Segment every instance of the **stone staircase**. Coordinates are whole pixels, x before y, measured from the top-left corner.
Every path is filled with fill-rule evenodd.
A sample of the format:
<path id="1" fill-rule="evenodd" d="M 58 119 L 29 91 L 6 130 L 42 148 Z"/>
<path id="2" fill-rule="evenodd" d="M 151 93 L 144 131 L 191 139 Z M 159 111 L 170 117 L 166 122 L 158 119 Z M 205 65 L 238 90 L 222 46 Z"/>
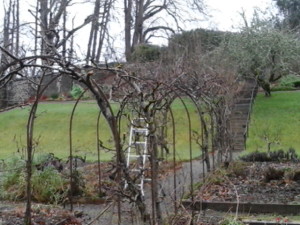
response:
<path id="1" fill-rule="evenodd" d="M 231 114 L 230 123 L 230 129 L 232 136 L 232 146 L 234 151 L 240 151 L 245 150 L 245 145 L 248 132 L 248 124 L 250 120 L 250 115 L 252 108 L 252 104 L 257 93 L 257 88 L 258 90 L 257 84 L 255 80 L 246 80 L 244 86 L 243 90 L 239 92 Z"/>

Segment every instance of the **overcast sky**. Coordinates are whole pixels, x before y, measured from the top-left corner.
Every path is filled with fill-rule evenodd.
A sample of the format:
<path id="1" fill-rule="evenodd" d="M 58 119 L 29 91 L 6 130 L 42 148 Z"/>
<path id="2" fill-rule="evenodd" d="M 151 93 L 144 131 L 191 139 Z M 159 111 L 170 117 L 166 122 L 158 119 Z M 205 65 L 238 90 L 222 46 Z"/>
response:
<path id="1" fill-rule="evenodd" d="M 273 4 L 274 0 L 203 0 L 208 7 L 208 12 L 211 16 L 208 21 L 203 22 L 201 25 L 202 26 L 223 30 L 229 30 L 239 25 L 241 20 L 240 19 L 239 12 L 244 9 L 248 16 L 252 15 L 255 7 L 262 8 L 260 9 L 265 9 Z M 22 8 L 21 14 L 28 14 L 26 7 L 29 8 L 34 1 L 30 0 L 21 0 Z M 80 12 L 75 14 L 79 17 L 85 18 L 83 10 L 82 5 L 79 5 Z M 0 18 L 3 18 L 3 6 L 2 8 L 3 0 L 0 3 Z M 5 3 L 8 0 L 4 0 Z M 23 5 L 22 3 L 27 3 Z"/>
<path id="2" fill-rule="evenodd" d="M 270 8 L 273 4 L 273 0 L 206 0 L 206 4 L 208 5 L 209 9 L 209 14 L 213 17 L 211 17 L 209 22 L 203 23 L 203 26 L 214 28 L 221 30 L 229 30 L 236 29 L 241 23 L 241 18 L 239 14 L 243 9 L 246 13 L 249 19 L 253 14 L 253 10 L 257 7 L 263 10 Z"/>
<path id="3" fill-rule="evenodd" d="M 274 0 L 203 0 L 207 6 L 207 12 L 210 16 L 206 18 L 203 22 L 199 23 L 195 23 L 192 25 L 188 25 L 185 29 L 189 30 L 199 28 L 204 28 L 227 31 L 230 30 L 237 30 L 241 27 L 242 23 L 241 16 L 238 14 L 243 10 L 244 10 L 249 20 L 253 14 L 255 7 L 257 7 L 263 10 L 272 6 Z M 92 12 L 92 9 L 90 4 L 86 5 L 76 5 L 72 13 L 74 17 L 75 14 L 78 25 L 82 23 L 88 14 Z M 35 1 L 31 0 L 21 0 L 21 17 L 27 22 L 32 21 L 33 17 L 27 12 L 29 8 L 33 9 L 34 7 L 30 4 L 34 4 Z M 76 34 L 76 39 L 80 39 L 80 48 L 84 50 L 86 44 L 82 43 L 87 43 L 89 27 L 86 28 L 77 33 Z M 116 31 L 118 36 L 120 36 L 115 38 L 121 40 L 124 38 L 119 29 L 124 26 L 116 23 L 115 21 L 115 25 L 112 25 L 111 31 Z M 115 51 L 120 52 L 124 52 L 123 47 L 122 41 L 117 41 L 114 44 Z M 154 44 L 163 45 L 167 45 L 167 39 L 159 39 L 152 42 Z M 2 4 L 8 0 L 0 1 L 0 24 L 2 24 L 3 12 L 4 12 Z M 82 0 L 75 0 L 80 1 Z"/>

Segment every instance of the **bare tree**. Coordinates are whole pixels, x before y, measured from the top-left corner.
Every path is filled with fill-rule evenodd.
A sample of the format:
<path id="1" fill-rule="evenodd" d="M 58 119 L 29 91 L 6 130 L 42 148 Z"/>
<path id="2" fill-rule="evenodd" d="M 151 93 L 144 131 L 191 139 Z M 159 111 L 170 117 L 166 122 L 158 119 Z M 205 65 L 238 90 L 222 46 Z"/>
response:
<path id="1" fill-rule="evenodd" d="M 67 28 L 65 27 L 67 11 L 66 9 L 70 4 L 73 0 L 50 1 L 52 0 L 40 0 L 40 5 L 39 10 L 40 14 L 39 18 L 41 31 L 42 43 L 42 54 L 50 54 L 55 55 L 59 49 L 61 47 L 65 46 L 66 42 L 73 36 L 75 32 L 79 30 L 86 25 L 91 22 L 93 16 L 88 16 L 82 24 L 72 29 L 73 30 L 66 31 Z M 61 33 L 62 32 L 65 34 L 61 35 Z"/>
<path id="2" fill-rule="evenodd" d="M 190 17 L 187 13 L 186 6 L 193 6 L 189 11 L 195 10 L 203 12 L 203 4 L 202 0 L 184 1 L 184 3 L 179 1 L 163 0 L 124 0 L 124 13 L 125 35 L 125 54 L 127 61 L 130 61 L 132 54 L 136 45 L 148 43 L 150 39 L 157 36 L 157 32 L 162 31 L 173 34 L 175 31 L 175 29 L 181 29 L 181 22 Z M 176 26 L 171 26 L 165 19 L 164 17 L 170 17 L 173 22 Z"/>
<path id="3" fill-rule="evenodd" d="M 10 0 L 7 7 L 4 7 L 3 30 L 3 46 L 6 50 L 11 52 L 15 54 L 15 55 L 19 55 L 19 51 L 20 47 L 19 45 L 20 39 L 20 25 L 19 0 Z M 0 108 L 2 108 L 8 106 L 8 95 L 6 87 L 2 87 L 0 91 Z M 7 57 L 5 54 L 1 54 L 1 60 L 0 58 L 1 64 L 6 64 L 8 61 Z M 13 79 L 12 77 L 9 79 Z"/>
<path id="4" fill-rule="evenodd" d="M 86 63 L 88 64 L 90 60 L 94 62 L 99 63 L 105 39 L 107 36 L 108 31 L 107 29 L 110 18 L 110 12 L 114 2 L 114 0 L 95 0 L 93 19 L 91 27 L 89 39 L 86 59 Z"/>

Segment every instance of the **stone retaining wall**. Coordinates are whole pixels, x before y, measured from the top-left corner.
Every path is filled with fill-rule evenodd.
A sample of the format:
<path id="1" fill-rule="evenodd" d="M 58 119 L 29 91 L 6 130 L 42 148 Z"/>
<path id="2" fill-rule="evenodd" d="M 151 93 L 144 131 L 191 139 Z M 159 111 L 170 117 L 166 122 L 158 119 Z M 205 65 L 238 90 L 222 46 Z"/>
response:
<path id="1" fill-rule="evenodd" d="M 17 79 L 8 83 L 5 88 L 0 89 L 0 108 L 4 108 L 10 106 L 18 104 L 23 104 L 29 101 L 34 98 L 36 91 L 37 85 L 41 80 L 38 78 L 26 78 L 22 79 Z M 72 88 L 73 82 L 69 77 L 65 76 L 61 76 L 50 84 L 50 85 L 46 87 L 45 91 L 42 96 L 49 98 L 55 94 L 68 96 Z M 54 77 L 50 75 L 44 78 L 43 84 L 47 85 Z"/>

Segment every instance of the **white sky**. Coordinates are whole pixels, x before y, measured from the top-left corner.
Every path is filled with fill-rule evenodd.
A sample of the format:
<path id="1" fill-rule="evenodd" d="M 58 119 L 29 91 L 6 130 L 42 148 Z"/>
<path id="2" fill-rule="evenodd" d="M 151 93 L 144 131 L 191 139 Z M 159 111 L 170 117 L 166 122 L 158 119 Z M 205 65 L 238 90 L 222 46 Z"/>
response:
<path id="1" fill-rule="evenodd" d="M 248 17 L 250 19 L 256 7 L 264 10 L 271 7 L 273 4 L 273 0 L 206 0 L 206 3 L 210 9 L 209 14 L 211 15 L 210 22 L 202 24 L 211 28 L 215 28 L 221 30 L 228 30 L 237 29 L 241 24 L 241 18 L 239 14 L 243 9 Z"/>
<path id="2" fill-rule="evenodd" d="M 274 0 L 203 0 L 208 7 L 208 12 L 211 16 L 208 21 L 206 21 L 200 24 L 201 27 L 218 29 L 223 30 L 230 30 L 239 26 L 241 20 L 240 19 L 239 13 L 244 9 L 248 16 L 251 16 L 255 7 L 262 8 L 260 9 L 265 9 L 272 6 Z M 21 0 L 21 4 L 27 2 L 26 5 L 22 5 L 21 15 L 28 14 L 28 9 L 31 8 L 30 5 L 33 4 L 34 6 L 34 1 L 30 0 Z M 78 5 L 79 10 L 76 14 L 81 20 L 85 18 L 85 14 L 84 12 L 88 8 L 82 9 L 84 8 L 79 9 L 83 5 Z M 3 2 L 7 2 L 9 0 L 4 0 L 0 2 L 0 21 L 3 17 L 3 5 L 2 7 Z"/>
<path id="3" fill-rule="evenodd" d="M 185 28 L 186 29 L 205 28 L 219 30 L 237 30 L 242 24 L 241 17 L 238 13 L 244 10 L 249 20 L 253 14 L 254 8 L 257 7 L 263 10 L 267 8 L 271 8 L 274 0 L 204 0 L 208 7 L 207 11 L 210 16 L 204 21 L 199 23 L 194 23 Z M 88 14 L 92 14 L 92 8 L 85 5 L 76 5 L 74 10 L 72 14 L 76 16 L 77 23 L 81 24 Z M 33 17 L 28 13 L 28 9 L 33 9 L 32 5 L 37 0 L 21 0 L 21 17 L 26 17 L 25 21 L 32 21 Z M 81 46 L 80 48 L 84 50 L 86 44 L 82 43 L 87 43 L 89 28 L 87 27 L 76 34 L 77 38 L 75 39 L 80 39 L 79 44 L 77 40 L 75 41 Z M 117 39 L 122 40 L 124 36 L 120 33 L 120 29 L 124 29 L 118 25 L 117 27 L 113 26 L 111 30 L 118 35 Z M 119 53 L 123 52 L 123 45 L 122 41 L 116 41 L 114 48 Z M 7 2 L 9 0 L 0 1 L 0 24 L 2 23 L 3 13 L 3 2 Z M 154 40 L 152 44 L 167 44 L 167 39 L 163 40 Z"/>

